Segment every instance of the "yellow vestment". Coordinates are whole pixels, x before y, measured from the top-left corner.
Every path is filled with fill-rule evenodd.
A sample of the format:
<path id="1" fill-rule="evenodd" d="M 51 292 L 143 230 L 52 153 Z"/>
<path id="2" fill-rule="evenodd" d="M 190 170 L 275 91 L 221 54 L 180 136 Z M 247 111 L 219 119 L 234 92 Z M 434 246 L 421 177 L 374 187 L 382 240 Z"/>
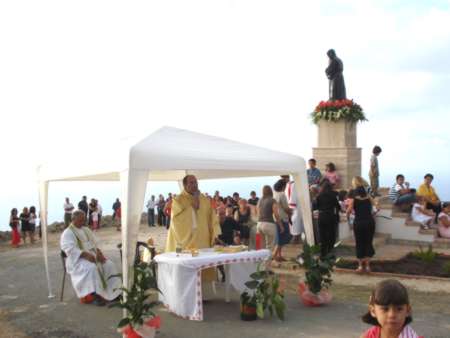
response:
<path id="1" fill-rule="evenodd" d="M 166 244 L 165 252 L 176 251 L 177 245 L 183 249 L 197 248 L 198 249 L 212 247 L 214 240 L 221 232 L 218 218 L 208 199 L 204 195 L 200 194 L 200 207 L 196 211 L 192 206 L 193 196 L 184 190 L 184 191 L 173 199 L 171 213 L 171 221 Z"/>
<path id="2" fill-rule="evenodd" d="M 200 205 L 197 211 L 192 206 L 193 196 L 184 190 L 181 194 L 173 198 L 171 213 L 171 220 L 166 245 L 165 252 L 176 251 L 177 245 L 183 249 L 190 249 L 194 248 L 198 249 L 205 248 L 209 248 L 213 246 L 214 240 L 221 232 L 219 221 L 214 209 L 212 207 L 210 202 L 204 195 L 200 195 Z M 215 269 L 203 269 L 202 276 L 203 281 L 213 281 L 216 277 Z"/>

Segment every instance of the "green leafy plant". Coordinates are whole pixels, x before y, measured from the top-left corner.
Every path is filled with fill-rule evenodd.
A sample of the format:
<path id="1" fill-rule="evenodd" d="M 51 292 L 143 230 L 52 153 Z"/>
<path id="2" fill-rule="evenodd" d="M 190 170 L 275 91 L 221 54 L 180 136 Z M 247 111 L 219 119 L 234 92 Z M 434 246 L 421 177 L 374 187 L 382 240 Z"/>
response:
<path id="1" fill-rule="evenodd" d="M 305 282 L 312 293 L 316 294 L 322 290 L 322 288 L 329 288 L 332 283 L 331 273 L 332 273 L 336 264 L 340 260 L 336 258 L 334 253 L 330 252 L 324 257 L 320 257 L 320 245 L 309 245 L 305 240 L 303 247 L 303 252 L 298 256 L 297 261 L 305 270 Z M 339 244 L 338 242 L 335 246 L 336 248 Z"/>
<path id="2" fill-rule="evenodd" d="M 125 297 L 118 302 L 110 305 L 110 307 L 118 307 L 127 310 L 127 317 L 123 318 L 118 324 L 118 328 L 121 328 L 127 325 L 134 327 L 143 325 L 145 320 L 150 319 L 156 315 L 151 309 L 160 304 L 158 301 L 149 301 L 150 294 L 149 290 L 154 290 L 161 292 L 157 286 L 157 281 L 153 267 L 157 263 L 152 262 L 148 263 L 144 262 L 140 262 L 133 267 L 133 283 L 130 289 L 123 287 L 119 288 L 125 293 Z M 121 274 L 108 277 L 110 278 L 122 276 Z"/>
<path id="3" fill-rule="evenodd" d="M 450 275 L 450 262 L 446 262 L 448 263 L 445 263 L 443 268 L 445 273 L 448 275 Z"/>
<path id="4" fill-rule="evenodd" d="M 437 254 L 433 249 L 431 244 L 429 244 L 427 249 L 425 250 L 421 247 L 423 246 L 419 246 L 419 250 L 413 252 L 413 256 L 427 263 L 431 263 L 436 259 L 437 255 Z"/>
<path id="5" fill-rule="evenodd" d="M 256 313 L 259 318 L 263 319 L 266 311 L 268 311 L 271 317 L 275 313 L 280 320 L 284 320 L 284 315 L 286 307 L 284 300 L 284 295 L 280 288 L 279 278 L 272 271 L 266 270 L 261 270 L 259 264 L 256 272 L 252 273 L 250 276 L 251 280 L 245 283 L 247 288 L 253 291 L 252 293 L 244 292 L 241 295 L 241 305 L 244 304 L 250 306 L 256 306 Z"/>

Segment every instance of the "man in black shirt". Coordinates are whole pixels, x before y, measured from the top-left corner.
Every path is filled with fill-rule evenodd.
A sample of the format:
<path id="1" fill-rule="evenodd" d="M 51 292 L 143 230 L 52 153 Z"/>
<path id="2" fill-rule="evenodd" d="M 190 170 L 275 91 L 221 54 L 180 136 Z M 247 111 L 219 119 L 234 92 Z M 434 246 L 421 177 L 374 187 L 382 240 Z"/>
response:
<path id="1" fill-rule="evenodd" d="M 113 204 L 112 206 L 113 212 L 113 219 L 115 219 L 116 211 L 121 207 L 121 203 L 119 199 L 120 198 L 116 198 L 116 200 Z"/>
<path id="2" fill-rule="evenodd" d="M 88 215 L 88 209 L 87 197 L 85 196 L 83 196 L 81 201 L 78 204 L 78 209 L 84 211 L 85 215 Z M 85 221 L 87 222 L 87 216 Z"/>
<path id="3" fill-rule="evenodd" d="M 251 191 L 250 195 L 250 199 L 248 199 L 248 202 L 250 205 L 257 206 L 259 199 L 256 195 L 256 192 L 255 191 Z"/>

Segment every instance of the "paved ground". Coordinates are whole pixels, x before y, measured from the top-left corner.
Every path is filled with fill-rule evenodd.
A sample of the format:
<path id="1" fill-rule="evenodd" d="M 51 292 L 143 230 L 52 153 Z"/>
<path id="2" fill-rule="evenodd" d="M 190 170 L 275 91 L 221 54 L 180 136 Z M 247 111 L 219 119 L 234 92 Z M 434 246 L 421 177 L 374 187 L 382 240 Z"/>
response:
<path id="1" fill-rule="evenodd" d="M 12 250 L 4 246 L 0 248 L 0 337 L 20 338 L 24 337 L 39 338 L 43 337 L 60 338 L 94 338 L 120 337 L 115 331 L 115 326 L 121 317 L 121 310 L 111 309 L 79 304 L 67 279 L 64 302 L 59 301 L 59 293 L 62 276 L 62 270 L 57 243 L 58 238 L 56 233 L 50 239 L 50 271 L 54 291 L 58 297 L 53 299 L 47 299 L 46 281 L 43 267 L 42 250 L 38 245 Z M 253 322 L 243 322 L 239 320 L 239 306 L 237 294 L 229 304 L 225 303 L 221 297 L 222 291 L 220 286 L 218 298 L 207 304 L 204 309 L 205 317 L 204 322 L 193 322 L 180 319 L 160 309 L 164 326 L 158 336 L 162 338 L 223 337 L 357 337 L 367 327 L 359 319 L 366 309 L 371 286 L 378 278 L 347 275 L 335 275 L 336 283 L 332 290 L 334 300 L 329 306 L 318 308 L 306 308 L 299 303 L 294 293 L 287 293 L 287 319 L 283 322 L 270 318 Z M 438 283 L 410 280 L 410 284 L 414 313 L 414 328 L 427 337 L 450 337 L 450 283 Z M 119 234 L 110 228 L 101 230 L 98 235 L 103 241 L 106 254 L 118 263 L 119 255 L 115 246 L 119 241 Z M 157 245 L 161 245 L 165 237 L 165 230 L 142 227 L 140 239 L 146 239 L 150 233 L 156 238 Z M 424 292 L 413 289 L 418 284 L 418 290 L 437 290 L 440 292 Z"/>

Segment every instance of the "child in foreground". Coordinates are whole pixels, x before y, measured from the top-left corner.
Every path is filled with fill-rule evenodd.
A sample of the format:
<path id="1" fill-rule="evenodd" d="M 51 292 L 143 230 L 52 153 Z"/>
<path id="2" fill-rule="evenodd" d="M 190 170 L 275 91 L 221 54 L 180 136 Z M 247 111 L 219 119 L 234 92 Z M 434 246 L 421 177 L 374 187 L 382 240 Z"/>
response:
<path id="1" fill-rule="evenodd" d="M 360 338 L 424 338 L 418 335 L 408 324 L 412 321 L 411 308 L 409 301 L 408 293 L 405 287 L 397 280 L 389 279 L 378 283 L 371 295 L 369 303 L 369 310 L 362 318 L 363 322 L 374 325 L 364 333 Z"/>

